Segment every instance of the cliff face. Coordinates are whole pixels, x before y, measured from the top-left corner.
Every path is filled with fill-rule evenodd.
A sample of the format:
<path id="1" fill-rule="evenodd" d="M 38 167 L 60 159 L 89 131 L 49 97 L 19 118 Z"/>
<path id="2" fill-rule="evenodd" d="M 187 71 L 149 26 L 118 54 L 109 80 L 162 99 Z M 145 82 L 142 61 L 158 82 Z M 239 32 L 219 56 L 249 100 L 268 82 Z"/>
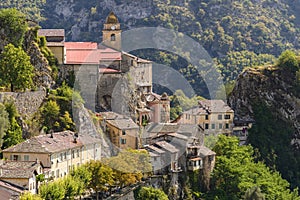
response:
<path id="1" fill-rule="evenodd" d="M 238 78 L 235 87 L 228 100 L 229 105 L 234 109 L 237 116 L 241 118 L 248 119 L 255 118 L 254 107 L 259 103 L 264 103 L 270 108 L 272 113 L 277 117 L 283 120 L 292 125 L 295 132 L 292 143 L 296 142 L 300 143 L 300 102 L 299 93 L 298 95 L 293 92 L 293 82 L 291 77 L 289 77 L 285 74 L 280 73 L 278 69 L 275 69 L 270 67 L 263 69 L 248 69 L 241 73 Z"/>
<path id="2" fill-rule="evenodd" d="M 269 67 L 264 69 L 248 69 L 239 75 L 234 89 L 228 100 L 229 105 L 235 110 L 236 116 L 242 119 L 247 119 L 251 118 L 255 120 L 253 127 L 249 130 L 248 141 L 254 148 L 260 151 L 255 153 L 257 159 L 264 162 L 272 169 L 276 169 L 281 173 L 282 177 L 286 179 L 291 183 L 291 187 L 295 188 L 300 186 L 300 171 L 299 173 L 300 164 L 300 94 L 295 91 L 295 79 L 293 75 L 280 70 Z"/>

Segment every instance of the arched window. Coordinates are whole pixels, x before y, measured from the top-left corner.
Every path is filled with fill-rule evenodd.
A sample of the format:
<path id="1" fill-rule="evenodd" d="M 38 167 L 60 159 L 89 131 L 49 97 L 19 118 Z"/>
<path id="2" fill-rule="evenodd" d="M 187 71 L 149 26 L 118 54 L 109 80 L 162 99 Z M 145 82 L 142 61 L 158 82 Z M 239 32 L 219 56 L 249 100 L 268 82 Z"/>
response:
<path id="1" fill-rule="evenodd" d="M 115 41 L 116 39 L 116 35 L 115 34 L 111 34 L 111 41 Z"/>

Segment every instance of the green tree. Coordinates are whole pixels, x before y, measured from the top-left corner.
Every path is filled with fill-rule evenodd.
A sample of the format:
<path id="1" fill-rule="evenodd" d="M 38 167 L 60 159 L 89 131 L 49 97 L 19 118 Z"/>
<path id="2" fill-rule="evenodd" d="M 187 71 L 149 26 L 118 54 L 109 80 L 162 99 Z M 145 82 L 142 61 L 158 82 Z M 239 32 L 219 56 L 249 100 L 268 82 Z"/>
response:
<path id="1" fill-rule="evenodd" d="M 20 125 L 19 125 L 17 121 L 18 113 L 14 104 L 13 101 L 10 101 L 5 103 L 5 108 L 8 114 L 10 125 L 4 137 L 3 138 L 3 144 L 1 148 L 4 149 L 19 143 L 23 141 L 24 140 L 22 136 L 22 129 Z"/>
<path id="2" fill-rule="evenodd" d="M 21 193 L 20 200 L 42 200 L 42 199 L 39 195 L 33 194 L 29 192 L 24 192 L 22 195 Z"/>
<path id="3" fill-rule="evenodd" d="M 50 100 L 42 107 L 42 113 L 43 125 L 48 128 L 46 129 L 49 131 L 54 128 L 55 122 L 57 122 L 59 119 L 60 112 L 60 108 L 56 101 Z"/>
<path id="4" fill-rule="evenodd" d="M 1 30 L 3 30 L 7 40 L 7 43 L 12 43 L 13 45 L 18 47 L 21 46 L 24 38 L 25 32 L 27 31 L 28 25 L 26 21 L 26 17 L 25 15 L 14 8 L 10 9 L 1 9 L 0 12 L 0 24 Z"/>
<path id="5" fill-rule="evenodd" d="M 0 144 L 1 148 L 3 144 L 3 139 L 5 135 L 7 130 L 9 127 L 9 122 L 8 113 L 7 113 L 4 105 L 0 103 Z"/>
<path id="6" fill-rule="evenodd" d="M 39 193 L 41 197 L 45 200 L 60 200 L 64 199 L 65 194 L 65 190 L 63 184 L 62 185 L 61 180 L 58 180 L 56 181 L 42 184 L 39 189 Z"/>
<path id="7" fill-rule="evenodd" d="M 295 53 L 294 52 L 290 50 L 286 50 L 279 56 L 277 65 L 285 70 L 287 70 L 294 73 L 299 69 L 299 65 L 298 60 Z"/>
<path id="8" fill-rule="evenodd" d="M 83 193 L 85 190 L 89 189 L 89 183 L 91 182 L 92 174 L 88 169 L 87 164 L 77 167 L 74 171 L 73 169 L 70 174 L 73 178 L 74 179 L 79 183 L 78 192 L 77 192 L 79 195 Z"/>
<path id="9" fill-rule="evenodd" d="M 82 192 L 81 187 L 82 189 L 81 182 L 76 179 L 75 179 L 71 176 L 65 176 L 61 181 L 62 186 L 64 189 L 64 199 L 75 199 L 73 198 L 81 194 Z"/>
<path id="10" fill-rule="evenodd" d="M 98 193 L 101 191 L 108 191 L 111 185 L 112 186 L 114 183 L 114 173 L 112 169 L 106 165 L 100 162 L 101 161 L 97 161 L 91 160 L 87 165 L 88 170 L 91 172 L 92 176 L 91 180 L 89 183 L 89 187 L 96 191 L 97 200 L 99 199 L 99 197 Z"/>
<path id="11" fill-rule="evenodd" d="M 138 192 L 137 196 L 137 200 L 168 200 L 168 197 L 162 190 L 153 188 L 151 187 L 142 187 Z"/>
<path id="12" fill-rule="evenodd" d="M 33 87 L 33 83 L 32 79 L 34 75 L 34 68 L 31 64 L 30 62 L 30 58 L 24 51 L 21 47 L 16 47 L 12 44 L 9 44 L 4 47 L 4 51 L 1 53 L 0 58 L 0 84 L 4 86 L 6 86 L 10 85 L 11 91 L 13 92 L 15 88 L 24 90 L 24 89 Z"/>
<path id="13" fill-rule="evenodd" d="M 260 162 L 256 163 L 253 156 L 254 152 L 252 146 L 239 146 L 239 140 L 235 137 L 228 137 L 221 135 L 213 150 L 217 153 L 216 165 L 213 174 L 212 181 L 213 185 L 211 193 L 213 196 L 217 196 L 221 199 L 241 199 L 247 192 L 248 188 L 258 187 L 262 189 L 261 193 L 265 194 L 265 198 L 268 199 L 284 200 L 289 199 L 300 200 L 299 196 L 295 195 L 297 189 L 291 192 L 289 188 L 289 184 L 286 180 L 282 179 L 279 173 L 271 170 L 264 164 Z"/>

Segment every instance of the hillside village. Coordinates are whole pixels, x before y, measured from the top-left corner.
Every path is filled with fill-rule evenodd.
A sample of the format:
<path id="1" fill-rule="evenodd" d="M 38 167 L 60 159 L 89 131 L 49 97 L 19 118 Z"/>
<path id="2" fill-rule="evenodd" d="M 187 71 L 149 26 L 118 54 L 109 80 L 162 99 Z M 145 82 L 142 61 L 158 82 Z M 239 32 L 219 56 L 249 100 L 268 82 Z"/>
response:
<path id="1" fill-rule="evenodd" d="M 38 29 L 38 35 L 46 38 L 48 47 L 54 54 L 58 61 L 60 78 L 69 79 L 73 73 L 83 77 L 79 82 L 82 96 L 86 107 L 94 111 L 100 123 L 101 129 L 112 145 L 112 157 L 120 151 L 128 149 L 145 149 L 149 154 L 152 167 L 152 174 L 154 178 L 151 183 L 154 187 L 162 184 L 162 175 L 168 175 L 172 185 L 178 184 L 178 177 L 182 172 L 200 170 L 199 180 L 202 180 L 202 187 L 208 190 L 210 176 L 215 164 L 215 153 L 203 144 L 205 136 L 223 134 L 228 135 L 247 136 L 247 129 L 252 123 L 241 123 L 237 127 L 234 123 L 234 112 L 223 100 L 200 100 L 198 106 L 184 112 L 174 121 L 170 121 L 170 99 L 166 93 L 158 94 L 152 92 L 152 65 L 150 61 L 139 58 L 126 52 L 121 51 L 121 34 L 120 23 L 112 11 L 107 18 L 103 30 L 103 42 L 99 44 L 91 42 L 66 42 L 64 29 Z M 0 163 L 0 193 L 13 197 L 20 195 L 24 190 L 36 194 L 39 186 L 37 178 L 40 174 L 44 175 L 46 181 L 56 180 L 67 175 L 75 168 L 91 160 L 101 160 L 102 140 L 97 134 L 89 134 L 83 131 L 76 132 L 68 131 L 61 131 L 35 136 L 2 151 L 4 160 Z M 129 94 L 117 103 L 112 101 L 116 92 L 120 94 Z M 125 75 L 133 77 L 130 81 Z"/>
<path id="2" fill-rule="evenodd" d="M 300 200 L 297 186 L 300 175 L 298 171 L 299 129 L 299 113 L 300 57 L 288 49 L 279 56 L 277 65 L 259 66 L 243 70 L 230 90 L 227 102 L 220 99 L 207 99 L 197 96 L 187 98 L 182 90 L 173 93 L 158 89 L 155 79 L 153 58 L 159 54 L 148 55 L 140 52 L 126 52 L 122 50 L 122 30 L 124 21 L 112 12 L 101 20 L 102 35 L 92 41 L 103 41 L 100 43 L 76 40 L 72 42 L 67 41 L 70 34 L 68 29 L 43 29 L 33 20 L 29 20 L 15 9 L 2 9 L 0 13 L 0 141 L 1 148 L 0 175 L 0 199 L 50 199 L 134 199 L 138 200 L 151 199 L 252 199 L 254 195 L 260 199 Z M 176 63 L 173 56 L 169 57 L 164 52 L 160 52 L 159 57 Z M 188 78 L 189 71 L 184 71 L 177 70 Z M 228 95 L 228 81 L 224 87 Z M 177 58 L 177 65 L 184 63 Z M 283 145 L 289 143 L 288 147 Z"/>

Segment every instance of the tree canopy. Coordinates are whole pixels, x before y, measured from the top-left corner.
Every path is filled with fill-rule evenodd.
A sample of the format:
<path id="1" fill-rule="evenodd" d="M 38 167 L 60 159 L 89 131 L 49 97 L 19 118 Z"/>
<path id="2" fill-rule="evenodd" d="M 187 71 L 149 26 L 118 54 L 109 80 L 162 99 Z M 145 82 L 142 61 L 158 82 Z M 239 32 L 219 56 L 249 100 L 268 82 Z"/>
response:
<path id="1" fill-rule="evenodd" d="M 139 191 L 138 192 L 136 200 L 168 200 L 168 198 L 167 194 L 164 193 L 161 189 L 157 189 L 152 187 L 141 187 Z"/>
<path id="2" fill-rule="evenodd" d="M 21 47 L 16 47 L 12 44 L 9 44 L 5 46 L 3 51 L 0 56 L 0 85 L 5 86 L 10 86 L 12 93 L 15 89 L 26 90 L 24 89 L 29 89 L 33 87 L 33 82 L 32 78 L 34 77 L 34 68 L 30 62 L 30 58 L 24 51 Z"/>
<path id="3" fill-rule="evenodd" d="M 256 192 L 260 197 L 265 196 L 266 199 L 288 200 L 299 200 L 298 191 L 297 189 L 291 192 L 289 188 L 289 184 L 286 180 L 282 179 L 280 175 L 277 171 L 273 171 L 264 164 L 260 162 L 255 162 L 253 155 L 254 151 L 251 146 L 239 146 L 239 142 L 238 138 L 221 135 L 213 150 L 217 153 L 216 164 L 212 177 L 213 186 L 210 195 L 223 199 L 233 200 L 241 199 L 244 195 L 248 196 L 255 192 L 252 187 L 260 187 L 261 192 L 257 190 Z"/>
<path id="4" fill-rule="evenodd" d="M 26 21 L 26 16 L 15 8 L 11 8 L 9 9 L 1 9 L 0 12 L 0 30 L 3 31 L 4 35 L 5 35 L 7 40 L 6 42 L 12 44 L 17 47 L 21 46 L 24 38 L 25 32 L 27 31 L 28 25 Z"/>

